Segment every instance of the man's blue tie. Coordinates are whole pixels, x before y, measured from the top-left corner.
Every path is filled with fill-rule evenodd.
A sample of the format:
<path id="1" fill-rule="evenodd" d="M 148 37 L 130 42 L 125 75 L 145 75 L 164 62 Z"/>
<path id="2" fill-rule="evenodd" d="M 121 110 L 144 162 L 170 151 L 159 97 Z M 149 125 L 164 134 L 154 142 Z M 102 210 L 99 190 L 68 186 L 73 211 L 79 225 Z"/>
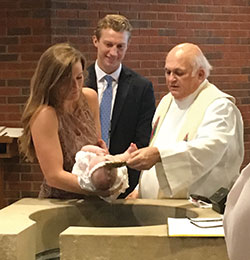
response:
<path id="1" fill-rule="evenodd" d="M 108 148 L 109 146 L 109 141 L 110 121 L 111 108 L 112 98 L 112 83 L 113 79 L 111 76 L 107 75 L 103 78 L 107 81 L 107 86 L 104 92 L 103 91 L 103 95 L 100 106 L 100 114 L 101 128 L 102 138 L 105 142 Z"/>

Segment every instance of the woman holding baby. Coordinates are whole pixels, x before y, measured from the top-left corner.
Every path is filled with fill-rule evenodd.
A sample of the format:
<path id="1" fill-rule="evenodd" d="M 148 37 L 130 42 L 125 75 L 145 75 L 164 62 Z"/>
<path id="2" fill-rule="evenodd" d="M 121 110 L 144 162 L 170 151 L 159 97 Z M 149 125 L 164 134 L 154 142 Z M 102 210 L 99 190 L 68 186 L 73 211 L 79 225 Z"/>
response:
<path id="1" fill-rule="evenodd" d="M 52 46 L 43 53 L 39 61 L 31 81 L 30 95 L 23 114 L 22 119 L 24 131 L 19 143 L 20 151 L 28 161 L 38 161 L 44 176 L 44 181 L 41 187 L 39 197 L 44 198 L 59 198 L 63 199 L 84 198 L 89 195 L 108 196 L 115 192 L 109 189 L 103 190 L 90 190 L 82 188 L 79 184 L 79 177 L 71 172 L 75 161 L 75 155 L 84 145 L 98 145 L 104 154 L 108 154 L 105 144 L 101 139 L 99 116 L 99 108 L 97 94 L 94 90 L 87 88 L 83 88 L 84 78 L 86 75 L 86 62 L 81 52 L 76 49 L 68 43 L 60 43 Z"/>

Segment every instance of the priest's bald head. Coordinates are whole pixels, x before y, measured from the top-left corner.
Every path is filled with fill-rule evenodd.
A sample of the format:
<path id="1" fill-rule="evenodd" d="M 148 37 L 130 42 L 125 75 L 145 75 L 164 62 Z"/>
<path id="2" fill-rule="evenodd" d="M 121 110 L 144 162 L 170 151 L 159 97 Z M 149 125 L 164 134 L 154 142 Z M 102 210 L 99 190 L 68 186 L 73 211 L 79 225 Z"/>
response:
<path id="1" fill-rule="evenodd" d="M 195 91 L 199 86 L 209 75 L 212 68 L 208 61 L 198 46 L 194 44 L 190 43 L 183 43 L 178 45 L 171 49 L 166 57 L 165 67 L 165 71 L 166 83 L 169 90 L 176 100 L 181 100 L 189 95 Z"/>

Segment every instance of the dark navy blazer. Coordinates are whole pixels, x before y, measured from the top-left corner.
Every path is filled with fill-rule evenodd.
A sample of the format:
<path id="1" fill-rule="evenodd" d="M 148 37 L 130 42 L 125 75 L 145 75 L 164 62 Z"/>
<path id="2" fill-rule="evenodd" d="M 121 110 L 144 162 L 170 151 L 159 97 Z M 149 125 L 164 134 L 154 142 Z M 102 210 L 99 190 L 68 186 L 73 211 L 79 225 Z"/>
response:
<path id="1" fill-rule="evenodd" d="M 128 68 L 123 65 L 119 78 L 117 92 L 114 105 L 111 122 L 110 142 L 110 146 L 109 148 L 110 154 L 116 154 L 123 153 L 129 146 L 131 142 L 135 143 L 138 148 L 148 146 L 151 132 L 151 124 L 155 109 L 155 100 L 153 87 L 151 82 L 134 71 Z M 131 169 L 129 169 L 129 183 L 130 187 L 126 190 L 126 193 L 121 195 L 120 198 L 125 197 L 134 189 L 138 182 L 139 176 L 139 172 Z M 97 83 L 94 63 L 88 69 L 89 74 L 87 79 L 85 85 L 97 91 Z"/>

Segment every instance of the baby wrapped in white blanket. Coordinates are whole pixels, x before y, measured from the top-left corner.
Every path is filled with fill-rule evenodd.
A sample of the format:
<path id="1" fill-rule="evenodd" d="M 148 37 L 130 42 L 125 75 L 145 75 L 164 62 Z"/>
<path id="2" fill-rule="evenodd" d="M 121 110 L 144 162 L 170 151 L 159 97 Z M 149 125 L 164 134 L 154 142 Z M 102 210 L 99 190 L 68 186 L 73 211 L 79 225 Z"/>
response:
<path id="1" fill-rule="evenodd" d="M 114 155 L 107 155 L 104 149 L 94 145 L 87 145 L 82 147 L 81 151 L 76 153 L 75 161 L 76 161 L 72 169 L 72 173 L 78 176 L 78 181 L 81 188 L 89 191 L 104 190 L 111 190 L 109 191 L 117 190 L 113 194 L 107 197 L 100 197 L 108 202 L 112 202 L 122 193 L 128 188 L 128 179 L 127 168 L 124 166 L 126 161 L 129 157 L 131 153 L 137 149 L 136 144 L 131 144 L 129 148 L 122 154 Z"/>

